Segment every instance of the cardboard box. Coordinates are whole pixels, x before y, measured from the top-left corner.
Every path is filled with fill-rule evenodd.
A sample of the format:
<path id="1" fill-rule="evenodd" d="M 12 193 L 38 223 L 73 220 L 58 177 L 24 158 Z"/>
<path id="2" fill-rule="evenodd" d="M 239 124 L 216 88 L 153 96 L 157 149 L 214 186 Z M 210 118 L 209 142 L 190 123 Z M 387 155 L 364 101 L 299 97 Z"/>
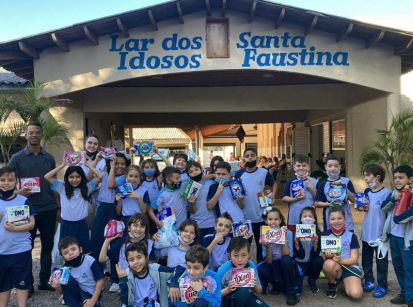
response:
<path id="1" fill-rule="evenodd" d="M 200 193 L 203 185 L 190 179 L 186 184 L 184 188 L 181 193 L 181 196 L 185 198 L 190 198 L 188 197 L 193 196 L 198 197 Z"/>
<path id="2" fill-rule="evenodd" d="M 65 164 L 68 166 L 79 166 L 83 163 L 84 157 L 84 151 L 74 152 L 76 151 L 65 151 L 64 154 Z"/>
<path id="3" fill-rule="evenodd" d="M 261 226 L 260 232 L 260 236 L 261 242 L 266 243 L 274 244 L 278 244 L 282 245 L 285 244 L 285 235 L 286 235 L 285 231 L 281 228 L 272 228 L 269 226 L 263 225 L 265 226 Z"/>
<path id="4" fill-rule="evenodd" d="M 321 251 L 324 253 L 328 252 L 338 255 L 342 254 L 341 253 L 341 237 L 333 236 L 321 236 Z"/>
<path id="5" fill-rule="evenodd" d="M 30 210 L 29 206 L 25 205 L 19 205 L 21 206 L 7 207 L 5 209 L 6 217 L 6 221 L 15 225 L 15 226 L 24 225 L 28 224 L 30 221 Z"/>
<path id="6" fill-rule="evenodd" d="M 21 178 L 20 181 L 20 188 L 29 188 L 31 193 L 38 193 L 41 191 L 40 184 L 40 177 L 29 177 L 25 178 Z"/>
<path id="7" fill-rule="evenodd" d="M 124 198 L 128 197 L 129 194 L 133 191 L 133 187 L 131 183 L 126 183 L 122 185 L 121 185 L 116 188 L 116 192 L 120 194 L 121 194 L 122 198 Z"/>
<path id="8" fill-rule="evenodd" d="M 235 178 L 235 179 L 229 181 L 228 183 L 233 199 L 236 199 L 240 197 L 245 197 L 246 194 L 245 189 L 243 185 L 241 180 L 239 178 Z"/>
<path id="9" fill-rule="evenodd" d="M 249 234 L 253 234 L 251 222 L 250 220 L 246 220 L 242 223 L 234 223 L 232 227 L 233 236 L 236 237 L 240 236 L 244 237 L 244 236 Z"/>
<path id="10" fill-rule="evenodd" d="M 236 281 L 235 282 L 235 286 L 238 287 L 252 287 L 254 286 L 253 279 L 255 276 L 255 272 L 253 268 L 233 268 L 231 273 L 232 277 L 232 280 Z"/>
<path id="11" fill-rule="evenodd" d="M 296 238 L 297 240 L 306 241 L 313 241 L 317 239 L 316 230 L 316 225 L 314 224 L 296 224 Z"/>

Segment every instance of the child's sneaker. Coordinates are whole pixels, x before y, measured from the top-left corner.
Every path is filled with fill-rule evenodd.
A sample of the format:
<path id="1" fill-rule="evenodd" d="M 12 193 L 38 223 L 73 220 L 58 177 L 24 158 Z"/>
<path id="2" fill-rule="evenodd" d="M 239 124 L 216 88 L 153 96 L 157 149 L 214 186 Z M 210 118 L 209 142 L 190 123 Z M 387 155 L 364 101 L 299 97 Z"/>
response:
<path id="1" fill-rule="evenodd" d="M 373 297 L 376 298 L 382 298 L 387 294 L 387 290 L 379 286 L 378 285 L 375 289 L 374 294 L 373 292 Z"/>
<path id="2" fill-rule="evenodd" d="M 374 283 L 370 281 L 365 281 L 367 280 L 363 281 L 363 289 L 365 292 L 369 292 L 375 289 L 376 287 Z"/>
<path id="3" fill-rule="evenodd" d="M 286 304 L 291 306 L 294 305 L 298 304 L 299 300 L 299 299 L 296 294 L 292 293 L 294 294 L 287 294 L 287 299 Z"/>
<path id="4" fill-rule="evenodd" d="M 112 283 L 112 284 L 109 289 L 109 292 L 116 293 L 118 293 L 120 290 L 119 284 L 115 283 Z"/>
<path id="5" fill-rule="evenodd" d="M 316 280 L 308 278 L 308 284 L 311 292 L 314 293 L 318 293 L 319 291 L 319 289 L 316 283 Z"/>
<path id="6" fill-rule="evenodd" d="M 326 296 L 333 299 L 336 297 L 337 291 L 337 287 L 338 287 L 337 283 L 330 283 L 329 281 L 328 286 L 326 290 Z"/>

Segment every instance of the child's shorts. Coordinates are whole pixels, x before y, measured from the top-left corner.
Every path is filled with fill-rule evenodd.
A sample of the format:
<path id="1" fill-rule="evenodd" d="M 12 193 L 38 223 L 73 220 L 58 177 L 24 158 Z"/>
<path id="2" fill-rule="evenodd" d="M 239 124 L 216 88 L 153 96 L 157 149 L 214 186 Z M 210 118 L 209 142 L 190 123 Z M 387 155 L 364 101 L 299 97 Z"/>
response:
<path id="1" fill-rule="evenodd" d="M 32 259 L 31 254 L 31 250 L 16 254 L 4 255 L 0 255 L 0 292 L 5 292 L 10 290 L 14 288 L 21 290 L 28 290 L 31 283 Z"/>
<path id="2" fill-rule="evenodd" d="M 340 280 L 344 280 L 345 278 L 352 277 L 357 277 L 361 279 L 363 278 L 363 273 L 358 266 L 350 265 L 341 265 L 342 273 L 340 279 Z"/>

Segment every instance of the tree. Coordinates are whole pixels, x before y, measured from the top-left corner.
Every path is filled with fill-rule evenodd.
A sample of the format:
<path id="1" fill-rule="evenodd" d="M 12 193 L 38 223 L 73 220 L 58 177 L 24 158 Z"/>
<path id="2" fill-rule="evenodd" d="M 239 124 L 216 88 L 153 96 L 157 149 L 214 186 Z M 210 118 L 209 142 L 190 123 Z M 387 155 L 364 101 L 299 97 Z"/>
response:
<path id="1" fill-rule="evenodd" d="M 42 96 L 42 91 L 45 85 L 38 82 L 33 82 L 24 91 L 22 97 L 16 96 L 12 96 L 0 95 L 0 147 L 4 162 L 8 162 L 10 159 L 11 148 L 15 145 L 17 140 L 24 132 L 29 122 L 37 122 L 43 127 L 43 145 L 49 143 L 59 144 L 61 142 L 68 142 L 68 131 L 64 126 L 56 121 L 50 113 L 50 109 L 56 106 L 60 101 L 55 98 L 50 98 Z"/>
<path id="2" fill-rule="evenodd" d="M 392 174 L 395 168 L 400 165 L 413 165 L 413 109 L 408 109 L 402 111 L 395 116 L 394 116 L 391 124 L 388 130 L 376 130 L 377 136 L 377 140 L 368 145 L 364 148 L 360 157 L 359 164 L 361 168 L 368 163 L 377 163 L 386 168 L 388 174 Z"/>

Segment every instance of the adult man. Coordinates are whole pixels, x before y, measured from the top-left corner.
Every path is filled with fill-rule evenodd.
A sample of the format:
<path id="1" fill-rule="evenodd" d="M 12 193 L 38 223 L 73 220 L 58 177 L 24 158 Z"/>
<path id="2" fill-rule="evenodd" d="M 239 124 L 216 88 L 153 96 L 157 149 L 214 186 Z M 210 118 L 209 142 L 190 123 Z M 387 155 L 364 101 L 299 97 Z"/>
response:
<path id="1" fill-rule="evenodd" d="M 44 177 L 46 173 L 55 168 L 56 164 L 52 155 L 47 152 L 41 147 L 42 131 L 41 125 L 36 123 L 29 123 L 27 127 L 25 137 L 27 141 L 27 146 L 17 153 L 12 156 L 9 165 L 15 167 L 19 178 L 39 177 L 40 181 L 40 193 L 30 193 L 30 188 L 24 188 L 18 192 L 29 198 L 36 212 L 35 221 L 35 226 L 31 232 L 32 242 L 33 247 L 37 231 L 39 229 L 41 242 L 41 255 L 40 260 L 41 268 L 39 276 L 40 281 L 39 290 L 44 290 L 55 291 L 48 284 L 51 268 L 51 253 L 53 246 L 53 242 L 56 223 L 56 203 L 52 192 Z M 33 286 L 34 280 L 32 275 L 32 285 L 29 291 L 30 295 L 35 291 Z"/>

